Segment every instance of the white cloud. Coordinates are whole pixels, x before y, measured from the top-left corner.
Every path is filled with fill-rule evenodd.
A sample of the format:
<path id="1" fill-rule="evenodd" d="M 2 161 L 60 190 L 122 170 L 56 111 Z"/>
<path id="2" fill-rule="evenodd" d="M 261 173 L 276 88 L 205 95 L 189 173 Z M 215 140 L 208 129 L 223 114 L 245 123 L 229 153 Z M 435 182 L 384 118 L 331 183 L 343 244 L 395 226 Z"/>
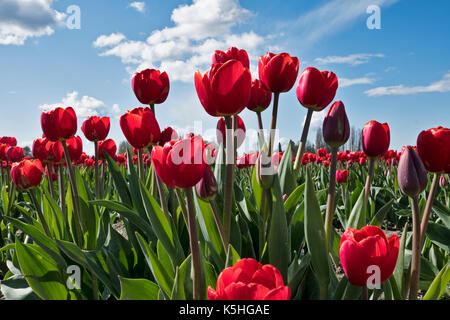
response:
<path id="1" fill-rule="evenodd" d="M 368 63 L 371 58 L 376 57 L 381 58 L 385 56 L 382 54 L 371 54 L 363 53 L 361 54 L 351 54 L 347 56 L 329 56 L 322 58 L 317 58 L 316 57 L 315 62 L 321 64 L 348 64 L 354 66 L 362 64 Z"/>
<path id="2" fill-rule="evenodd" d="M 143 13 L 145 12 L 146 5 L 145 2 L 140 2 L 136 1 L 131 3 L 130 2 L 129 7 L 131 7 L 137 10 L 138 12 Z"/>
<path id="3" fill-rule="evenodd" d="M 450 71 L 448 71 L 441 80 L 437 81 L 425 86 L 417 86 L 409 87 L 402 85 L 389 86 L 373 88 L 364 92 L 370 97 L 373 97 L 389 95 L 410 95 L 419 93 L 442 92 L 450 92 Z"/>
<path id="4" fill-rule="evenodd" d="M 167 72 L 171 80 L 178 80 L 192 83 L 195 71 L 200 70 L 204 71 L 210 63 L 213 52 L 218 49 L 224 50 L 230 46 L 234 46 L 247 50 L 251 63 L 251 71 L 256 76 L 256 68 L 261 46 L 265 44 L 266 38 L 252 31 L 240 33 L 233 33 L 233 28 L 248 21 L 254 14 L 240 5 L 238 0 L 193 0 L 191 4 L 181 5 L 173 10 L 171 17 L 173 25 L 159 30 L 154 30 L 145 41 L 137 41 L 124 38 L 122 34 L 101 35 L 93 44 L 97 47 L 106 47 L 100 56 L 115 56 L 120 58 L 123 64 L 127 65 L 127 71 L 131 74 L 136 71 L 148 68 L 156 68 Z"/>
<path id="5" fill-rule="evenodd" d="M 355 85 L 364 84 L 372 84 L 375 80 L 375 79 L 367 77 L 364 77 L 360 78 L 349 79 L 345 78 L 340 78 L 338 79 L 339 83 L 339 87 L 347 87 Z"/>
<path id="6" fill-rule="evenodd" d="M 34 38 L 51 35 L 55 32 L 54 27 L 61 26 L 66 14 L 52 9 L 53 0 L 0 0 L 0 44 L 5 45 L 23 45 L 28 38 Z"/>
<path id="7" fill-rule="evenodd" d="M 82 96 L 80 99 L 78 91 L 74 91 L 69 93 L 63 98 L 61 102 L 54 103 L 50 104 L 45 104 L 38 106 L 42 110 L 50 110 L 59 107 L 65 108 L 70 106 L 74 109 L 76 113 L 78 118 L 84 118 L 90 116 L 103 116 L 108 115 L 112 112 L 119 112 L 120 110 L 119 106 L 116 104 L 113 105 L 112 109 L 108 109 L 103 101 L 97 99 L 93 97 L 87 96 Z"/>
<path id="8" fill-rule="evenodd" d="M 314 132 L 318 129 L 321 128 L 327 112 L 327 109 L 325 109 L 319 112 L 313 112 L 312 118 L 311 119 L 310 128 L 309 132 Z M 305 122 L 306 116 L 305 117 L 303 123 Z"/>

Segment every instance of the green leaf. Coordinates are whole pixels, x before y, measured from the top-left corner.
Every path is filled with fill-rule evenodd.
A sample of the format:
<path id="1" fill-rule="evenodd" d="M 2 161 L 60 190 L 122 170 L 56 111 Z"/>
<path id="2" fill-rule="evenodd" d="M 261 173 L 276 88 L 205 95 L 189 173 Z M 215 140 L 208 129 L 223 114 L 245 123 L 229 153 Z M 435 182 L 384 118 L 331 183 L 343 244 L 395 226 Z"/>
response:
<path id="1" fill-rule="evenodd" d="M 351 213 L 347 222 L 347 228 L 360 229 L 366 225 L 366 209 L 364 201 L 365 188 L 363 188 L 360 193 L 358 199 L 353 207 Z"/>
<path id="2" fill-rule="evenodd" d="M 225 268 L 233 266 L 234 264 L 238 262 L 241 258 L 237 252 L 231 244 L 229 244 L 228 249 L 227 255 Z"/>
<path id="3" fill-rule="evenodd" d="M 442 295 L 446 289 L 450 281 L 450 261 L 439 273 L 433 281 L 430 286 L 428 290 L 423 298 L 423 300 L 438 300 Z"/>
<path id="4" fill-rule="evenodd" d="M 289 196 L 284 203 L 285 211 L 285 212 L 289 212 L 299 204 L 304 194 L 305 184 L 303 183 L 294 190 Z"/>
<path id="5" fill-rule="evenodd" d="M 404 272 L 404 260 L 406 244 L 407 236 L 407 231 L 409 226 L 408 223 L 406 223 L 403 230 L 400 240 L 400 245 L 399 252 L 396 265 L 393 274 L 393 278 L 395 279 L 396 285 L 400 294 L 404 293 L 403 292 L 404 284 L 403 278 Z"/>
<path id="6" fill-rule="evenodd" d="M 426 234 L 431 241 L 438 246 L 448 252 L 450 252 L 450 229 L 446 227 L 431 221 L 429 221 L 428 227 L 426 233 Z"/>
<path id="7" fill-rule="evenodd" d="M 290 140 L 286 149 L 284 153 L 278 168 L 278 177 L 280 182 L 281 192 L 282 195 L 286 194 L 290 195 L 293 190 L 295 189 L 296 185 L 295 177 L 293 168 L 292 153 L 292 146 L 293 142 Z"/>
<path id="8" fill-rule="evenodd" d="M 260 186 L 257 178 L 256 167 L 255 165 L 252 170 L 252 184 L 251 182 L 253 194 L 255 199 L 256 205 L 261 215 L 264 214 L 261 212 L 262 208 L 262 203 L 263 199 L 264 191 L 261 186 Z"/>
<path id="9" fill-rule="evenodd" d="M 121 277 L 119 276 L 120 285 L 121 287 L 121 291 L 120 300 L 158 300 L 158 296 L 159 288 L 156 284 L 146 279 L 133 279 Z"/>
<path id="10" fill-rule="evenodd" d="M 374 216 L 369 224 L 372 225 L 380 227 L 386 216 L 390 211 L 395 200 L 396 199 L 391 199 L 381 208 L 379 210 Z"/>
<path id="11" fill-rule="evenodd" d="M 0 289 L 6 300 L 40 300 L 39 296 L 34 293 L 32 288 L 29 285 L 23 275 L 15 275 L 7 279 L 0 282 Z"/>
<path id="12" fill-rule="evenodd" d="M 117 164 L 109 155 L 110 154 L 106 154 L 106 159 L 108 163 L 108 169 L 111 174 L 115 187 L 115 189 L 118 195 L 121 202 L 130 207 L 132 207 L 132 202 L 130 197 L 130 193 L 126 182 Z"/>
<path id="13" fill-rule="evenodd" d="M 450 209 L 448 208 L 443 204 L 435 199 L 432 209 L 435 214 L 437 214 L 442 221 L 446 226 L 448 228 L 450 228 Z"/>
<path id="14" fill-rule="evenodd" d="M 324 222 L 316 196 L 313 183 L 308 168 L 306 171 L 305 202 L 305 215 L 304 219 L 305 223 L 305 236 L 308 250 L 311 255 L 311 262 L 313 270 L 317 277 L 319 282 L 323 285 L 328 285 L 329 281 L 328 250 L 327 252 L 326 238 L 324 228 Z"/>

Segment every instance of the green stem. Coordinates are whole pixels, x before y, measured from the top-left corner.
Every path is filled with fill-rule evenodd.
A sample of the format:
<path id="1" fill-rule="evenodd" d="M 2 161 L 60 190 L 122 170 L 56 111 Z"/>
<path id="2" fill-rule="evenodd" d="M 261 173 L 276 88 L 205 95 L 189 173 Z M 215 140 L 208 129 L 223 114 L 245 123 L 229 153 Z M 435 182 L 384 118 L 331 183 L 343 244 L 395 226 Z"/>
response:
<path id="1" fill-rule="evenodd" d="M 95 162 L 94 166 L 95 174 L 95 194 L 97 199 L 99 200 L 100 199 L 100 195 L 99 174 L 99 166 L 98 162 L 99 158 L 98 151 L 98 141 L 94 141 L 95 155 Z"/>
<path id="2" fill-rule="evenodd" d="M 48 226 L 44 217 L 40 206 L 38 201 L 36 197 L 35 191 L 34 189 L 30 189 L 29 192 L 30 197 L 35 207 L 37 214 L 42 225 L 45 233 L 49 238 L 51 238 L 51 234 L 49 230 Z"/>
<path id="3" fill-rule="evenodd" d="M 181 210 L 186 226 L 188 226 L 188 220 L 186 204 L 180 190 L 181 189 L 175 188 L 175 192 L 178 202 L 180 206 Z"/>
<path id="4" fill-rule="evenodd" d="M 435 173 L 432 182 L 424 211 L 420 227 L 420 246 L 422 246 L 425 240 L 428 223 L 432 208 L 436 192 L 440 177 L 440 173 Z"/>
<path id="5" fill-rule="evenodd" d="M 224 195 L 224 209 L 223 216 L 224 222 L 223 226 L 227 242 L 229 242 L 231 230 L 232 199 L 234 174 L 234 143 L 231 116 L 225 116 L 226 128 L 226 177 Z"/>
<path id="6" fill-rule="evenodd" d="M 47 168 L 47 174 L 48 186 L 50 194 L 53 199 L 55 198 L 54 192 L 54 188 L 52 175 L 53 171 L 52 167 L 48 162 L 46 166 Z"/>
<path id="7" fill-rule="evenodd" d="M 145 182 L 144 177 L 144 173 L 143 156 L 143 149 L 139 148 L 138 151 L 138 172 L 139 178 L 144 184 Z"/>
<path id="8" fill-rule="evenodd" d="M 210 200 L 209 202 L 217 228 L 224 248 L 224 252 L 225 254 L 227 253 L 228 245 L 228 241 L 224 232 L 222 224 L 219 216 L 218 213 L 214 200 Z"/>
<path id="9" fill-rule="evenodd" d="M 308 109 L 308 110 L 304 125 L 301 138 L 299 144 L 297 151 L 295 163 L 294 161 L 294 178 L 297 179 L 301 164 L 302 158 L 306 144 L 309 130 L 312 117 L 313 113 L 313 109 Z"/>
<path id="10" fill-rule="evenodd" d="M 277 119 L 278 106 L 279 102 L 279 97 L 280 93 L 274 93 L 274 100 L 273 104 L 272 117 L 270 131 L 269 137 L 268 156 L 270 157 L 272 153 L 274 140 L 276 127 Z"/>
<path id="11" fill-rule="evenodd" d="M 365 194 L 364 203 L 367 210 L 368 207 L 368 202 L 370 194 L 371 185 L 373 177 L 374 171 L 374 167 L 376 159 L 374 158 L 369 158 L 369 163 L 368 174 L 366 179 L 365 188 Z"/>
<path id="12" fill-rule="evenodd" d="M 416 300 L 419 288 L 420 272 L 420 236 L 420 212 L 419 208 L 418 197 L 416 196 L 411 198 L 411 202 L 413 223 L 413 232 L 412 249 L 411 272 L 410 283 L 409 300 Z"/>
<path id="13" fill-rule="evenodd" d="M 331 243 L 332 223 L 334 214 L 335 206 L 336 179 L 336 173 L 337 153 L 337 149 L 333 147 L 331 154 L 332 154 L 330 168 L 330 177 L 328 193 L 327 202 L 326 216 L 325 221 L 325 226 L 326 240 L 328 248 L 331 248 Z"/>
<path id="14" fill-rule="evenodd" d="M 259 131 L 258 133 L 260 138 L 259 138 L 261 143 L 260 146 L 261 150 L 265 141 L 263 127 L 263 123 L 261 113 L 262 112 L 258 111 L 256 112 L 257 116 Z"/>
<path id="15" fill-rule="evenodd" d="M 63 215 L 65 227 L 68 228 L 65 230 L 69 230 L 69 225 L 65 200 L 65 183 L 63 166 L 59 163 L 58 170 L 58 185 L 59 191 L 60 203 L 61 211 Z"/>

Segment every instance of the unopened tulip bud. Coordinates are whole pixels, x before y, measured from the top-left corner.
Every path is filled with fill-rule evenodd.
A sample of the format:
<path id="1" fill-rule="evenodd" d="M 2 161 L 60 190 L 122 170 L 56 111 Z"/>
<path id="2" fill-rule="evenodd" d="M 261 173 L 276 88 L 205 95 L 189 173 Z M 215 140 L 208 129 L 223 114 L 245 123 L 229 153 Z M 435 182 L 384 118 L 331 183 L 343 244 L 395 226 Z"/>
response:
<path id="1" fill-rule="evenodd" d="M 217 194 L 218 190 L 218 187 L 216 179 L 212 170 L 210 166 L 207 166 L 203 176 L 201 180 L 195 186 L 198 197 L 206 201 L 213 200 Z"/>
<path id="2" fill-rule="evenodd" d="M 349 138 L 350 134 L 350 127 L 348 119 L 345 111 L 345 107 L 342 101 L 335 101 L 329 109 L 323 123 L 323 137 L 325 142 L 330 146 L 337 149 L 341 146 L 346 143 Z"/>
<path id="3" fill-rule="evenodd" d="M 449 182 L 448 181 L 443 174 L 440 178 L 440 179 L 439 183 L 441 188 L 443 188 L 447 186 L 448 186 Z"/>
<path id="4" fill-rule="evenodd" d="M 424 166 L 422 161 L 417 153 L 413 147 L 407 146 L 403 151 L 399 162 L 398 169 L 398 181 L 400 189 L 407 195 L 410 197 L 414 197 L 420 194 L 426 188 L 428 181 L 427 176 L 427 172 Z"/>

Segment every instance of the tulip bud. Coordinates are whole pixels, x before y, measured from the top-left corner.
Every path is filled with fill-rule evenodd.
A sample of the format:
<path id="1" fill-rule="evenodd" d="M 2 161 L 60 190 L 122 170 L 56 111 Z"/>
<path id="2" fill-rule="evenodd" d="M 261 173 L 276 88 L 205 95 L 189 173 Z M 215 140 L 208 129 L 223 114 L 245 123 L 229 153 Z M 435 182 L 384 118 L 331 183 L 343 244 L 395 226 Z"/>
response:
<path id="1" fill-rule="evenodd" d="M 260 186 L 264 189 L 269 189 L 272 185 L 274 180 L 274 176 L 276 173 L 274 169 L 273 164 L 270 158 L 263 152 L 259 155 L 257 162 L 256 171 L 256 173 L 258 182 Z"/>
<path id="2" fill-rule="evenodd" d="M 209 201 L 214 199 L 217 194 L 218 190 L 218 187 L 216 179 L 212 170 L 210 166 L 207 166 L 207 167 L 201 180 L 195 186 L 198 197 L 202 199 L 202 200 Z"/>
<path id="3" fill-rule="evenodd" d="M 335 101 L 329 109 L 323 123 L 323 137 L 325 142 L 330 146 L 337 149 L 341 146 L 346 143 L 349 138 L 350 134 L 350 128 L 348 119 L 345 111 L 345 107 L 342 101 Z"/>
<path id="4" fill-rule="evenodd" d="M 410 197 L 414 197 L 421 193 L 426 188 L 428 181 L 427 176 L 427 172 L 424 166 L 422 161 L 413 147 L 407 146 L 403 151 L 399 162 L 398 169 L 398 181 L 400 189 L 407 195 Z"/>
<path id="5" fill-rule="evenodd" d="M 364 152 L 367 156 L 373 158 L 377 158 L 383 156 L 387 151 L 389 147 L 390 141 L 390 131 L 389 127 L 387 123 L 382 124 L 374 120 L 372 120 L 365 124 L 362 133 L 362 144 Z"/>
<path id="6" fill-rule="evenodd" d="M 448 182 L 444 175 L 443 174 L 440 178 L 440 179 L 439 183 L 441 188 L 443 188 L 447 186 L 448 186 L 449 183 Z"/>

